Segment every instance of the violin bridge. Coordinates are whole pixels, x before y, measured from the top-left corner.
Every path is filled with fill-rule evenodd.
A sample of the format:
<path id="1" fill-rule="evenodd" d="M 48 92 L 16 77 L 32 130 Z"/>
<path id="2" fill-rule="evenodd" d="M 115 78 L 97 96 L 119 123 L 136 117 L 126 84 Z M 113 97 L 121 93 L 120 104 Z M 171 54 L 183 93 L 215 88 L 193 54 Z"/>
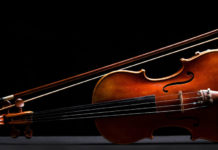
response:
<path id="1" fill-rule="evenodd" d="M 181 107 L 181 111 L 184 112 L 184 104 L 183 97 L 183 93 L 184 92 L 180 91 L 179 91 L 178 95 L 179 93 L 179 98 Z"/>

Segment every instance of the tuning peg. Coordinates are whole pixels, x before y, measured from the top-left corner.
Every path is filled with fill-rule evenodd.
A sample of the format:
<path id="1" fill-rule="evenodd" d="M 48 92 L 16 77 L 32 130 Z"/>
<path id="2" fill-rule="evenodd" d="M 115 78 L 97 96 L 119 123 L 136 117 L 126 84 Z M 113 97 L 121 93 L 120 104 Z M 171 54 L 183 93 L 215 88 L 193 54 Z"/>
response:
<path id="1" fill-rule="evenodd" d="M 24 131 L 24 136 L 27 138 L 31 138 L 33 134 L 33 132 L 31 128 L 29 127 L 31 126 L 26 126 L 25 130 Z"/>
<path id="2" fill-rule="evenodd" d="M 17 138 L 20 134 L 20 130 L 18 129 L 14 126 L 12 126 L 11 129 L 10 136 L 13 138 Z"/>
<path id="3" fill-rule="evenodd" d="M 16 98 L 15 105 L 17 107 L 19 112 L 22 112 L 22 108 L 24 107 L 24 101 L 20 98 L 18 98 L 17 100 Z"/>

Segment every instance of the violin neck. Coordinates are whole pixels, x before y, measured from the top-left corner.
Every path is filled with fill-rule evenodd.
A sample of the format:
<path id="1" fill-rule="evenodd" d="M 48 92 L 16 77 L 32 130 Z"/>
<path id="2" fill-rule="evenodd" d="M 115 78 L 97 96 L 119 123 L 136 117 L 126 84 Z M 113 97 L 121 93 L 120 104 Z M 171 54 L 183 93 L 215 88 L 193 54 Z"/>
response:
<path id="1" fill-rule="evenodd" d="M 193 92 L 183 93 L 181 91 L 177 94 L 162 96 L 153 96 L 155 95 L 148 96 L 138 97 L 119 100 L 115 100 L 107 101 L 99 103 L 82 105 L 70 107 L 64 109 L 62 108 L 58 113 L 58 110 L 52 111 L 52 110 L 46 113 L 42 112 L 35 113 L 33 120 L 37 122 L 38 121 L 53 121 L 66 120 L 89 119 L 103 118 L 114 117 L 128 116 L 145 115 L 162 113 L 175 112 L 185 112 L 189 110 L 193 110 L 202 108 L 207 107 L 212 104 L 218 100 L 218 91 L 212 91 L 209 89 L 207 90 L 201 90 L 197 92 Z"/>

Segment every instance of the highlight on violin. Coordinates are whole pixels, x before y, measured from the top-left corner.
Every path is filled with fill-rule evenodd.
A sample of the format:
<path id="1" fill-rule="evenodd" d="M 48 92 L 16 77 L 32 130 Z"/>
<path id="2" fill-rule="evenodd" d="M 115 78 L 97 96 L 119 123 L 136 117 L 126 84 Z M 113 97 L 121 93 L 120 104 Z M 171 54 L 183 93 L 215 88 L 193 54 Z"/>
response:
<path id="1" fill-rule="evenodd" d="M 162 128 L 174 127 L 184 129 L 190 133 L 192 140 L 201 139 L 218 142 L 218 80 L 215 79 L 218 75 L 218 49 L 217 45 L 218 39 L 218 29 L 217 29 L 191 37 L 148 52 L 107 65 L 97 68 L 62 79 L 34 87 L 13 93 L 12 91 L 7 95 L 1 95 L 0 102 L 0 128 L 5 128 L 10 129 L 9 135 L 14 138 L 23 135 L 28 138 L 34 137 L 34 132 L 31 126 L 35 124 L 40 124 L 56 122 L 63 123 L 67 121 L 82 120 L 90 119 L 95 121 L 96 127 L 101 136 L 113 143 L 120 144 L 128 144 L 133 143 L 145 138 L 152 139 L 155 131 Z M 92 96 L 90 96 L 90 103 L 85 104 L 65 105 L 65 101 L 76 101 L 81 102 L 83 99 L 66 100 L 62 99 L 59 102 L 60 107 L 43 109 L 38 110 L 36 109 L 32 110 L 28 105 L 33 105 L 37 101 L 47 101 L 46 98 L 52 95 L 69 91 L 73 94 L 75 88 L 89 84 L 91 82 L 97 84 L 92 87 Z M 181 65 L 177 69 L 170 74 L 160 77 L 152 77 L 148 74 L 153 71 L 143 68 L 149 63 L 158 61 L 163 61 L 167 62 L 167 58 L 176 55 Z M 193 55 L 189 57 L 185 57 L 180 54 L 190 50 L 195 51 Z M 214 46 L 207 47 L 211 42 Z M 82 94 L 86 95 L 85 91 L 80 91 Z"/>

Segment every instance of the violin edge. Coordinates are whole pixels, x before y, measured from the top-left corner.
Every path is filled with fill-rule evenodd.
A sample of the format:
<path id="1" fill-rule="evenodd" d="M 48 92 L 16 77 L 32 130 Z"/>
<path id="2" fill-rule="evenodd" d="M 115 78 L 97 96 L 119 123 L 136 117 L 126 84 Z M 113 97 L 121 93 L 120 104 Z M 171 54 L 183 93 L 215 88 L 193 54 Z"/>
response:
<path id="1" fill-rule="evenodd" d="M 184 65 L 187 63 L 192 61 L 200 57 L 201 56 L 211 53 L 216 52 L 218 52 L 218 49 L 209 49 L 201 52 L 197 51 L 196 51 L 194 56 L 193 56 L 189 58 L 181 58 L 180 61 L 182 64 L 181 68 L 176 72 L 168 76 L 163 77 L 159 78 L 151 78 L 146 75 L 146 70 L 144 69 L 139 70 L 139 71 L 123 70 L 116 70 L 106 74 L 97 82 L 96 86 L 101 83 L 104 79 L 105 78 L 115 73 L 125 73 L 138 74 L 142 74 L 146 80 L 154 82 L 167 80 L 170 79 L 171 79 L 177 76 L 182 73 L 184 69 Z M 95 89 L 94 90 L 95 92 Z"/>
<path id="2" fill-rule="evenodd" d="M 218 52 L 218 49 L 208 49 L 206 50 L 201 52 L 197 51 L 196 50 L 195 55 L 189 58 L 182 58 L 179 60 L 183 63 L 189 62 L 196 59 L 201 56 L 205 55 L 209 53 Z"/>

